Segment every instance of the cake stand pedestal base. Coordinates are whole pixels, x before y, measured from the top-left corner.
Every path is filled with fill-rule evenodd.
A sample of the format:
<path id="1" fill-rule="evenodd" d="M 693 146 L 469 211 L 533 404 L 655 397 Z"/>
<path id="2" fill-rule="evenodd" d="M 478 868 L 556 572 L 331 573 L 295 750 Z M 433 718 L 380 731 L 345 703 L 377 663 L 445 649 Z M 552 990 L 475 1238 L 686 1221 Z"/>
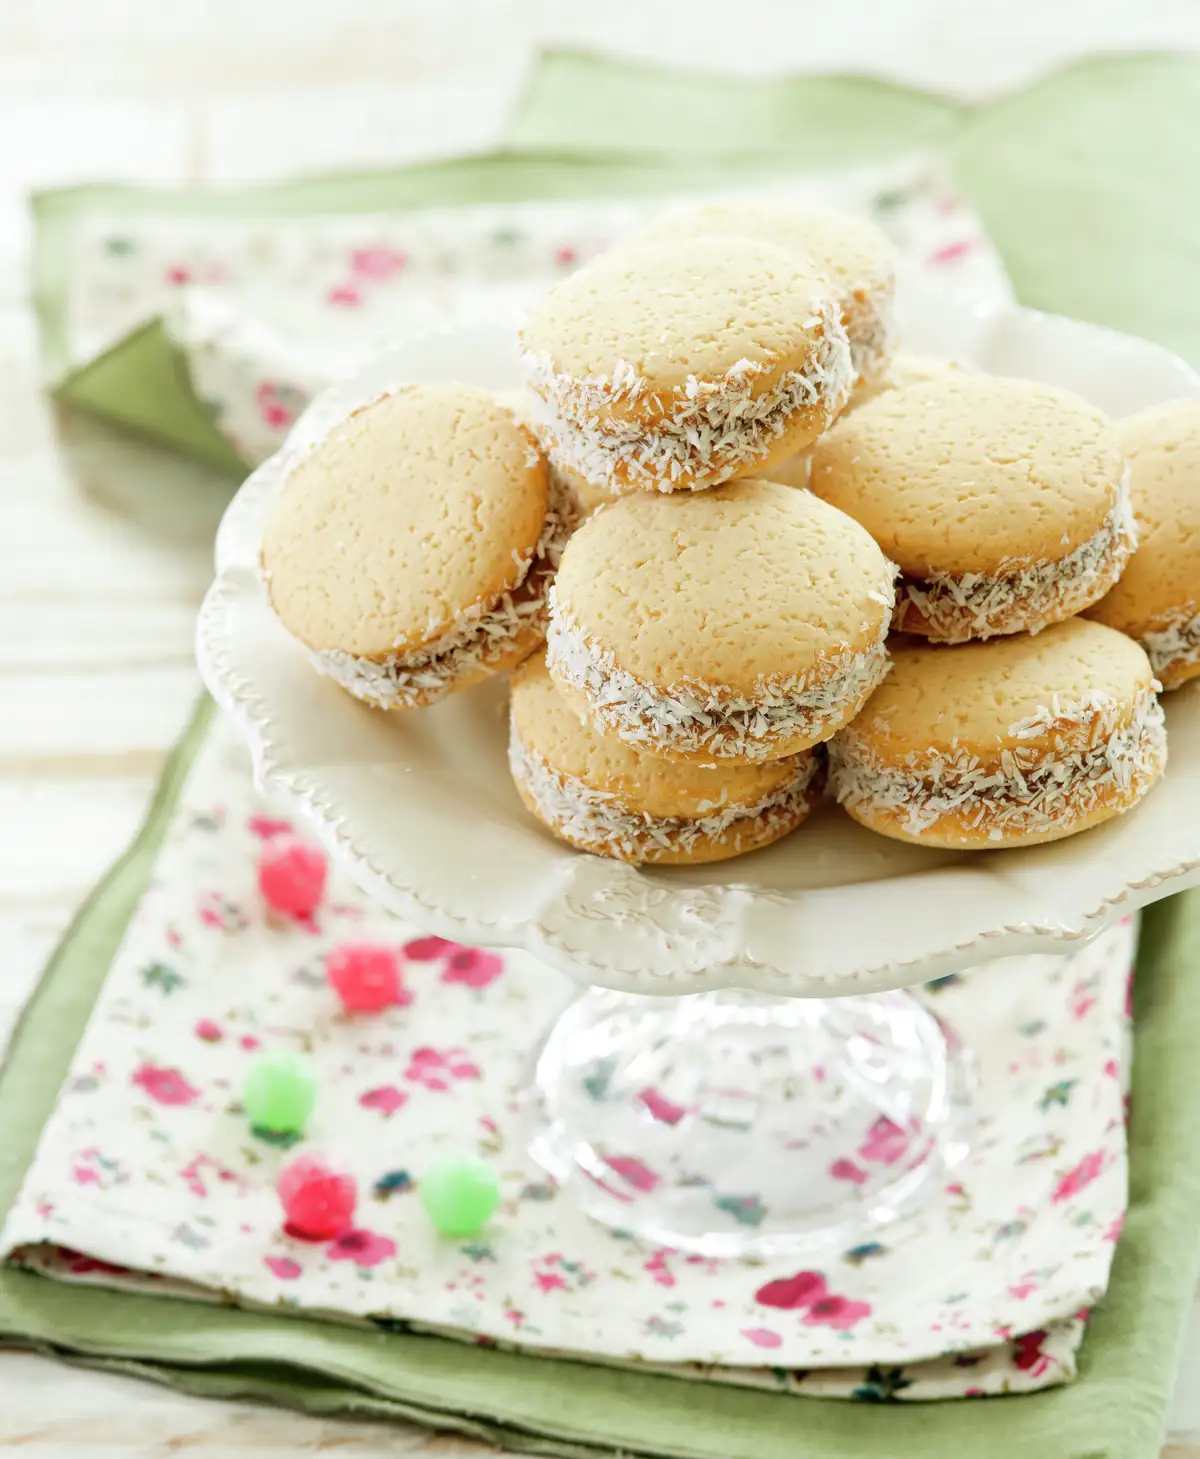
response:
<path id="1" fill-rule="evenodd" d="M 885 1226 L 935 1195 L 947 1171 L 965 1158 L 970 1130 L 971 1061 L 950 1032 L 912 992 L 822 1000 L 775 998 L 729 991 L 682 997 L 641 997 L 592 988 L 569 1007 L 553 1027 L 536 1059 L 531 1154 L 596 1220 L 649 1242 L 708 1257 L 768 1256 L 865 1245 L 880 1239 Z"/>

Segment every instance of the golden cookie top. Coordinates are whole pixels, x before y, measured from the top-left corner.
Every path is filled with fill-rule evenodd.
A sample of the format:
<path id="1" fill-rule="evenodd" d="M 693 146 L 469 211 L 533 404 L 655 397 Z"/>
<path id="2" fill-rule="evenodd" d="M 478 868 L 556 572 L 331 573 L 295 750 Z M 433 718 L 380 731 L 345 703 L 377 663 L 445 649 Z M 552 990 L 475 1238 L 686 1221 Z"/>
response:
<path id="1" fill-rule="evenodd" d="M 893 599 L 891 565 L 861 526 L 806 491 L 768 481 L 748 478 L 697 494 L 630 496 L 601 507 L 567 545 L 555 587 L 556 613 L 624 670 L 651 685 L 708 684 L 750 695 L 825 667 L 847 655 L 875 647 L 890 616 Z"/>
<path id="2" fill-rule="evenodd" d="M 1073 392 L 1018 379 L 961 373 L 885 392 L 845 417 L 813 448 L 810 477 L 813 492 L 855 517 L 908 576 L 924 579 L 943 573 L 1000 576 L 1024 566 L 1062 559 L 1102 530 L 1117 505 L 1126 465 L 1119 441 L 1106 416 Z"/>
<path id="3" fill-rule="evenodd" d="M 845 306 L 858 293 L 890 289 L 894 283 L 895 255 L 891 243 L 878 227 L 868 220 L 830 210 L 806 207 L 788 202 L 747 201 L 704 205 L 669 214 L 638 236 L 638 241 L 664 241 L 711 236 L 742 236 L 783 247 L 811 265 L 812 272 L 828 280 Z"/>
<path id="4" fill-rule="evenodd" d="M 544 527 L 549 497 L 548 467 L 530 432 L 487 391 L 449 384 L 406 386 L 357 410 L 291 467 L 271 510 L 263 535 L 262 562 L 272 605 L 287 628 L 310 648 L 376 658 L 413 649 L 438 638 L 468 610 L 491 603 L 523 581 Z"/>
<path id="5" fill-rule="evenodd" d="M 649 421 L 667 416 L 701 392 L 760 395 L 788 373 L 813 367 L 828 331 L 841 332 L 830 288 L 785 249 L 748 238 L 708 237 L 615 249 L 575 272 L 549 292 L 532 311 L 521 340 L 533 386 L 572 419 L 593 413 Z"/>
<path id="6" fill-rule="evenodd" d="M 999 764 L 1004 752 L 1019 745 L 1031 749 L 1061 750 L 1092 746 L 1098 733 L 1106 734 L 1130 721 L 1154 685 L 1149 660 L 1139 645 L 1121 633 L 1076 617 L 1049 627 L 1037 635 L 1015 635 L 948 648 L 902 638 L 891 640 L 892 670 L 846 732 L 888 764 L 931 764 L 949 748 L 976 754 L 987 765 Z"/>

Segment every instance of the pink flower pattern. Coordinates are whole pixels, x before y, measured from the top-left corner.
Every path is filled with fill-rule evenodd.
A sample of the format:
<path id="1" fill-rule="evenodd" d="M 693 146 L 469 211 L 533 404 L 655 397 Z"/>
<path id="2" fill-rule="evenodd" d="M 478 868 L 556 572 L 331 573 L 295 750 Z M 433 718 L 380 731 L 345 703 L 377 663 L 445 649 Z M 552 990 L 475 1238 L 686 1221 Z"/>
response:
<path id="1" fill-rule="evenodd" d="M 906 1131 L 886 1116 L 879 1116 L 869 1129 L 867 1138 L 857 1151 L 861 1160 L 889 1165 L 897 1163 L 907 1153 L 910 1137 Z"/>
<path id="2" fill-rule="evenodd" d="M 433 962 L 441 964 L 439 981 L 444 984 L 456 984 L 481 992 L 491 986 L 504 972 L 504 960 L 497 954 L 483 949 L 468 947 L 440 937 L 424 937 L 404 943 L 403 952 L 407 960 L 420 963 Z"/>
<path id="3" fill-rule="evenodd" d="M 847 1368 L 862 1360 L 879 1332 L 895 1333 L 894 1275 L 906 1258 L 905 1233 L 824 1258 L 821 1269 L 794 1270 L 775 1259 L 753 1276 L 740 1266 L 605 1237 L 602 1245 L 568 1241 L 557 1188 L 525 1160 L 495 1069 L 506 1055 L 477 1029 L 512 1026 L 514 1007 L 543 1008 L 526 994 L 522 961 L 436 937 L 383 931 L 375 914 L 348 888 L 331 893 L 317 928 L 270 924 L 247 889 L 261 842 L 296 832 L 291 822 L 267 813 L 248 815 L 231 795 L 192 814 L 188 836 L 210 848 L 218 837 L 241 837 L 248 875 L 219 875 L 206 848 L 200 901 L 176 899 L 160 930 L 188 986 L 175 994 L 168 1038 L 162 994 L 120 988 L 123 1044 L 92 1047 L 72 1072 L 69 1098 L 99 1108 L 106 1089 L 124 1090 L 131 1127 L 155 1129 L 155 1174 L 173 1205 L 165 1276 L 179 1260 L 216 1266 L 224 1243 L 238 1251 L 250 1299 L 313 1306 L 333 1272 L 330 1306 L 357 1301 L 359 1314 L 394 1310 L 396 1284 L 445 1301 L 438 1319 L 493 1339 L 506 1331 L 549 1346 L 591 1306 L 638 1304 L 638 1339 L 685 1362 L 706 1318 L 735 1361 L 794 1368 L 797 1352 L 844 1353 Z M 1022 1335 L 1066 1289 L 1038 1247 L 1040 1225 L 1056 1206 L 1084 1241 L 1112 1250 L 1121 1226 L 1115 1210 L 1118 1138 L 1095 1123 L 1092 1144 L 1056 1141 L 1066 1103 L 1038 1104 L 1049 1088 L 1059 1101 L 1090 1099 L 1103 1062 L 1108 1117 L 1119 1102 L 1124 1056 L 1116 1040 L 1087 1068 L 1074 1061 L 1072 1038 L 1087 1040 L 1121 999 L 1103 979 L 1073 976 L 1060 984 L 1060 1027 L 1014 1039 L 1014 1083 L 1028 1082 L 1031 1129 L 1021 1192 L 1007 1209 L 981 1204 L 973 1160 L 956 1169 L 945 1196 L 997 1253 L 989 1277 L 997 1306 L 997 1341 L 1013 1344 L 1008 1369 L 1035 1381 L 1061 1372 L 1057 1330 Z M 257 1048 L 310 1047 L 323 1075 L 317 1118 L 309 1135 L 337 1155 L 341 1129 L 353 1124 L 360 1198 L 353 1224 L 333 1238 L 304 1243 L 283 1229 L 269 1186 L 286 1154 L 248 1140 L 238 1105 L 241 1082 Z M 421 1145 L 427 1129 L 454 1109 L 462 1147 L 485 1153 L 505 1173 L 506 1199 L 492 1225 L 471 1241 L 431 1243 L 417 1192 L 431 1151 Z M 401 945 L 416 1004 L 347 1026 L 319 972 L 329 946 L 361 933 L 358 924 Z M 74 1198 L 95 1203 L 115 1181 L 130 1209 L 142 1199 L 142 1172 L 88 1144 L 106 1126 L 94 1123 L 92 1133 L 71 1143 L 59 1185 L 32 1192 L 28 1205 L 53 1232 Z M 829 1155 L 827 1178 L 853 1188 L 908 1160 L 915 1132 L 881 1116 Z M 639 1149 L 607 1157 L 614 1191 L 652 1193 L 677 1172 Z M 648 1083 L 638 1094 L 646 1127 L 664 1138 L 692 1112 L 677 1094 Z M 948 1284 L 925 1330 L 959 1342 L 968 1305 Z M 712 1190 L 731 1220 L 748 1225 L 771 1214 L 755 1192 Z M 278 940 L 286 967 L 226 977 L 265 935 Z M 118 1269 L 85 1255 L 71 1274 L 102 1278 Z M 514 1266 L 514 1231 L 538 1232 Z M 953 1025 L 956 994 L 937 994 Z M 268 975 L 285 1001 L 262 996 Z"/>
<path id="4" fill-rule="evenodd" d="M 350 255 L 351 273 L 357 277 L 373 280 L 384 280 L 392 277 L 403 269 L 407 263 L 407 255 L 401 251 L 384 246 L 369 246 L 353 250 Z"/>
<path id="5" fill-rule="evenodd" d="M 428 1046 L 415 1049 L 403 1074 L 405 1079 L 433 1092 L 444 1092 L 452 1089 L 454 1081 L 481 1078 L 481 1072 L 478 1066 L 468 1058 L 465 1050 L 461 1048 L 451 1048 L 441 1051 Z"/>
<path id="6" fill-rule="evenodd" d="M 331 1261 L 347 1260 L 362 1268 L 372 1268 L 396 1254 L 396 1244 L 391 1238 L 365 1229 L 352 1227 L 338 1235 L 326 1248 L 326 1256 Z"/>
<path id="7" fill-rule="evenodd" d="M 148 1096 L 158 1104 L 166 1106 L 182 1106 L 191 1104 L 200 1097 L 200 1090 L 191 1084 L 177 1068 L 162 1068 L 147 1062 L 140 1065 L 131 1077 L 132 1083 L 143 1089 Z"/>
<path id="8" fill-rule="evenodd" d="M 407 1102 L 409 1097 L 407 1093 L 391 1085 L 387 1085 L 366 1090 L 359 1098 L 359 1103 L 363 1108 L 379 1110 L 387 1119 Z"/>
<path id="9" fill-rule="evenodd" d="M 297 1279 L 302 1273 L 303 1269 L 299 1263 L 289 1257 L 271 1256 L 263 1257 L 264 1264 L 277 1277 L 281 1280 L 289 1281 Z"/>
<path id="10" fill-rule="evenodd" d="M 1098 1150 L 1087 1155 L 1072 1169 L 1059 1180 L 1050 1199 L 1055 1203 L 1060 1203 L 1077 1195 L 1097 1178 L 1103 1169 L 1105 1157 L 1103 1150 Z"/>
<path id="11" fill-rule="evenodd" d="M 841 1157 L 830 1164 L 829 1173 L 832 1179 L 860 1185 L 866 1182 L 869 1178 L 869 1173 L 852 1160 L 845 1157 Z"/>
<path id="12" fill-rule="evenodd" d="M 604 1157 L 605 1164 L 614 1172 L 637 1191 L 649 1192 L 654 1190 L 660 1182 L 660 1177 L 637 1157 L 617 1155 Z"/>

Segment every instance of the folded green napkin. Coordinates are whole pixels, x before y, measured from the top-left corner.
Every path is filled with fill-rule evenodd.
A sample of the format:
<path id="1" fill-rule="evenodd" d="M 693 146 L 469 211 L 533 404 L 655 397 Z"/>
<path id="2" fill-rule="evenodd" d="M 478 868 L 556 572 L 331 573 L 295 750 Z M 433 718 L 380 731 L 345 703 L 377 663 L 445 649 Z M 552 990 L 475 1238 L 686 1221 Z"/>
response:
<path id="1" fill-rule="evenodd" d="M 1092 1318 L 1074 1385 L 1014 1398 L 932 1404 L 853 1404 L 752 1391 L 511 1353 L 405 1333 L 376 1333 L 315 1320 L 67 1285 L 13 1269 L 0 1269 L 0 1341 L 57 1353 L 72 1362 L 136 1374 L 188 1392 L 224 1397 L 253 1397 L 320 1414 L 409 1418 L 531 1451 L 566 1455 L 641 1454 L 706 1459 L 855 1459 L 871 1454 L 929 1459 L 1002 1459 L 1022 1450 L 1059 1459 L 1147 1459 L 1156 1454 L 1200 1257 L 1200 1103 L 1193 1098 L 1192 1072 L 1200 1045 L 1200 1005 L 1190 985 L 1200 961 L 1200 891 L 1159 904 L 1146 915 L 1138 968 L 1131 1153 L 1131 1203 L 1107 1298 Z M 86 904 L 59 948 L 23 1017 L 0 1075 L 0 1212 L 12 1202 L 114 953 L 151 869 L 186 773 L 213 715 L 205 701 L 171 761 L 142 833 Z"/>

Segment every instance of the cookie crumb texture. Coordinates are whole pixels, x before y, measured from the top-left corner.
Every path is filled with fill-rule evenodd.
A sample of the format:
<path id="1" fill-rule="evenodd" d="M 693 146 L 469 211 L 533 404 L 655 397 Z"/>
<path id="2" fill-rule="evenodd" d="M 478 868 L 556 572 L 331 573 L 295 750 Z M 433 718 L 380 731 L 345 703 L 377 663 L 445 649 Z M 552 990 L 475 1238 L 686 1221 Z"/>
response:
<path id="1" fill-rule="evenodd" d="M 1053 841 L 1098 825 L 1136 804 L 1156 783 L 1166 764 L 1166 735 L 1147 655 L 1125 635 L 1073 618 L 1034 637 L 1023 636 L 951 648 L 930 647 L 911 639 L 893 646 L 893 672 L 858 716 L 830 745 L 830 785 L 838 801 L 864 826 L 897 839 L 953 849 L 991 849 Z"/>
<path id="2" fill-rule="evenodd" d="M 403 388 L 358 410 L 299 460 L 286 477 L 263 533 L 262 562 L 272 606 L 290 632 L 310 649 L 377 660 L 427 647 L 465 618 L 518 588 L 528 574 L 547 517 L 549 469 L 530 432 L 487 392 L 457 385 L 422 385 Z"/>
<path id="3" fill-rule="evenodd" d="M 755 760 L 791 754 L 829 737 L 856 712 L 887 669 L 883 647 L 893 603 L 891 566 L 868 535 L 850 519 L 802 490 L 762 480 L 744 480 L 696 497 L 642 495 L 602 507 L 571 540 L 563 559 L 552 600 L 549 663 L 559 685 L 580 695 L 599 728 L 645 750 L 674 758 Z"/>

